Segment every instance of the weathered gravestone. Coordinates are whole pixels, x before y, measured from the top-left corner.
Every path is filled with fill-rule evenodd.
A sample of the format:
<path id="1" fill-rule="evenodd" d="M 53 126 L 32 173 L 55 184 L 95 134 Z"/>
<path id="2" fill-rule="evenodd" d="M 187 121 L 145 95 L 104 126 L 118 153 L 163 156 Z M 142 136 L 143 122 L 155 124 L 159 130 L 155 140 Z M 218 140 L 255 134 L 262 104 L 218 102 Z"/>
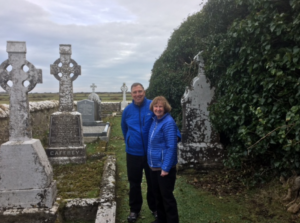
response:
<path id="1" fill-rule="evenodd" d="M 81 73 L 81 68 L 71 57 L 71 45 L 65 45 L 61 44 L 59 47 L 60 53 L 60 58 L 55 61 L 50 67 L 50 71 L 59 82 L 60 86 L 59 93 L 59 111 L 51 115 L 50 120 L 49 147 L 46 151 L 50 161 L 53 164 L 82 163 L 85 163 L 86 159 L 86 151 L 83 139 L 82 126 L 82 118 L 79 112 L 74 111 L 73 102 L 73 87 L 72 83 Z"/>
<path id="2" fill-rule="evenodd" d="M 82 100 L 77 102 L 77 110 L 82 116 L 82 122 L 83 126 L 88 125 L 86 126 L 92 125 L 96 125 L 95 120 L 95 105 L 94 101 L 86 99 Z"/>
<path id="3" fill-rule="evenodd" d="M 123 99 L 121 103 L 121 112 L 128 106 L 128 102 L 126 100 L 126 93 L 128 90 L 128 88 L 124 82 L 122 86 L 121 85 L 121 90 L 123 94 Z"/>
<path id="4" fill-rule="evenodd" d="M 8 91 L 10 98 L 9 140 L 9 141 L 1 145 L 0 150 L 0 222 L 54 222 L 56 217 L 53 210 L 53 206 L 57 192 L 56 183 L 53 179 L 53 171 L 40 140 L 32 138 L 32 133 L 28 97 L 28 92 L 32 90 L 37 83 L 42 83 L 42 70 L 34 68 L 34 65 L 26 60 L 26 42 L 7 41 L 7 50 L 9 58 L 0 65 L 0 84 L 4 90 Z M 6 70 L 9 66 L 13 67 L 11 71 Z M 29 70 L 26 72 L 23 70 L 26 66 Z"/>
<path id="5" fill-rule="evenodd" d="M 179 164 L 182 168 L 187 167 L 192 167 L 204 169 L 222 168 L 222 160 L 224 156 L 224 152 L 222 144 L 220 144 L 218 133 L 214 131 L 210 122 L 208 107 L 212 102 L 214 94 L 214 89 L 211 89 L 208 81 L 204 73 L 204 64 L 201 52 L 194 58 L 199 65 L 198 75 L 193 79 L 191 87 L 187 87 L 185 92 L 181 100 L 183 117 L 182 124 L 182 142 L 178 143 L 178 159 Z"/>
<path id="6" fill-rule="evenodd" d="M 81 113 L 82 117 L 83 125 L 83 131 L 84 141 L 87 142 L 92 142 L 98 139 L 99 138 L 104 141 L 108 141 L 108 136 L 110 128 L 109 127 L 109 122 L 105 123 L 101 121 L 96 121 L 94 117 L 94 106 L 96 106 L 94 102 L 90 100 L 86 99 L 81 101 L 77 102 L 77 111 Z"/>
<path id="7" fill-rule="evenodd" d="M 95 120 L 101 120 L 101 101 L 99 97 L 95 92 L 95 88 L 97 87 L 93 82 L 92 86 L 91 84 L 92 92 L 88 97 L 89 100 L 93 101 L 95 105 L 94 106 L 94 116 Z"/>

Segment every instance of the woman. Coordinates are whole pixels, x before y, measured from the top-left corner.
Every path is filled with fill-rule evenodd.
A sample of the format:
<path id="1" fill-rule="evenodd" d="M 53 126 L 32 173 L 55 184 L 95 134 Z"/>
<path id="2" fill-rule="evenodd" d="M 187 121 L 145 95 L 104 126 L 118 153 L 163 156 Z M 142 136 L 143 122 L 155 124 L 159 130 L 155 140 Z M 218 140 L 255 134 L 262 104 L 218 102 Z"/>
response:
<path id="1" fill-rule="evenodd" d="M 175 122 L 169 112 L 171 111 L 171 107 L 167 100 L 163 96 L 155 97 L 150 105 L 150 110 L 154 112 L 155 116 L 149 131 L 149 137 L 147 155 L 148 159 L 148 163 L 152 171 L 150 174 L 157 205 L 157 220 L 151 223 L 177 223 L 179 222 L 177 206 L 176 200 L 173 194 L 175 184 L 176 176 L 177 152 L 177 136 L 181 137 Z"/>

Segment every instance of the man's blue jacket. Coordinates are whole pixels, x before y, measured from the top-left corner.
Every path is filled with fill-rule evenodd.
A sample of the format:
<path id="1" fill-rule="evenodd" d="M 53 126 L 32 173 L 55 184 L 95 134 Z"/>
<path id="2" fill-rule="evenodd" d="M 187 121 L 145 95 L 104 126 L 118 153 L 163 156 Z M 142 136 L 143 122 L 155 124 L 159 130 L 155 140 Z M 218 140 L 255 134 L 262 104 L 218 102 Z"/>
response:
<path id="1" fill-rule="evenodd" d="M 169 113 L 166 113 L 161 119 L 157 119 L 156 115 L 153 119 L 153 122 L 150 128 L 149 133 L 149 140 L 147 157 L 149 166 L 153 168 L 160 168 L 165 171 L 169 172 L 171 168 L 177 164 L 177 142 L 180 141 L 181 137 L 180 133 L 176 124 L 174 120 Z"/>
<path id="2" fill-rule="evenodd" d="M 147 154 L 148 136 L 150 126 L 152 122 L 153 112 L 149 108 L 152 101 L 145 97 L 143 102 L 140 106 L 134 105 L 134 101 L 125 108 L 122 114 L 121 126 L 126 146 L 126 153 L 137 156 L 144 156 Z"/>

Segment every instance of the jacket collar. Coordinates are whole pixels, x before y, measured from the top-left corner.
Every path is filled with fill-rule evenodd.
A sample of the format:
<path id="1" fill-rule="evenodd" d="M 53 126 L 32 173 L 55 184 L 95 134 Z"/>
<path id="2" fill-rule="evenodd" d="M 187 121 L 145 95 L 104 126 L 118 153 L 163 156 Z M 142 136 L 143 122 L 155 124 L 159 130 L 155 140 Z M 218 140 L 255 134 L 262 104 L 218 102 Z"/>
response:
<path id="1" fill-rule="evenodd" d="M 167 112 L 167 113 L 164 114 L 162 118 L 158 119 L 157 120 L 157 116 L 155 116 L 153 117 L 154 121 L 161 122 L 164 118 L 165 120 L 165 116 L 166 117 L 171 114 Z"/>

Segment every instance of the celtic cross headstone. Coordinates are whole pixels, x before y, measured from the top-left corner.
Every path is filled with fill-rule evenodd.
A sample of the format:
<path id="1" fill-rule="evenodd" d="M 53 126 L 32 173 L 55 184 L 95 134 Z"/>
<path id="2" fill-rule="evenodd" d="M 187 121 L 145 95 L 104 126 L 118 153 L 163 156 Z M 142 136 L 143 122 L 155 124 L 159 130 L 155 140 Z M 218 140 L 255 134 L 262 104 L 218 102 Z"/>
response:
<path id="1" fill-rule="evenodd" d="M 72 50 L 70 44 L 60 44 L 59 46 L 60 58 L 55 61 L 54 64 L 50 65 L 50 73 L 54 75 L 57 80 L 59 80 L 59 111 L 52 114 L 50 118 L 49 146 L 46 150 L 49 159 L 52 164 L 83 163 L 86 163 L 86 151 L 83 139 L 82 126 L 82 117 L 80 113 L 76 111 L 73 111 L 73 82 L 81 73 L 81 68 L 71 57 Z"/>
<path id="2" fill-rule="evenodd" d="M 72 59 L 71 58 L 72 50 L 71 45 L 65 44 L 60 44 L 59 48 L 60 54 L 60 58 L 55 61 L 54 64 L 50 65 L 50 73 L 54 75 L 57 80 L 59 80 L 59 111 L 66 112 L 74 111 L 73 110 L 73 81 L 76 80 L 79 75 L 81 75 L 81 66 L 76 63 L 77 62 Z"/>
<path id="3" fill-rule="evenodd" d="M 7 50 L 9 58 L 3 62 L 0 66 L 0 84 L 3 89 L 7 91 L 10 97 L 10 112 L 9 135 L 9 141 L 23 141 L 32 138 L 32 132 L 30 120 L 29 104 L 28 99 L 28 92 L 32 90 L 36 85 L 38 83 L 42 83 L 42 69 L 36 69 L 33 64 L 32 64 L 26 60 L 26 46 L 25 42 L 17 42 L 7 41 Z M 22 69 L 26 67 L 30 70 L 26 72 Z M 6 70 L 10 65 L 12 69 L 11 71 Z M 11 82 L 11 87 L 7 82 Z M 26 81 L 28 84 L 26 87 Z"/>
<path id="4" fill-rule="evenodd" d="M 34 68 L 34 65 L 26 60 L 26 42 L 8 41 L 7 44 L 8 60 L 5 60 L 0 66 L 0 85 L 9 93 L 10 99 L 10 104 L 9 141 L 1 145 L 0 150 L 0 209 L 9 209 L 18 208 L 19 212 L 9 216 L 0 211 L 0 216 L 1 222 L 18 222 L 21 218 L 23 223 L 32 222 L 32 216 L 28 217 L 26 214 L 22 215 L 22 209 L 26 208 L 30 212 L 32 207 L 40 208 L 39 211 L 43 212 L 46 219 L 50 208 L 52 207 L 56 196 L 56 181 L 53 180 L 53 171 L 40 140 L 32 138 L 32 133 L 30 121 L 30 114 L 28 98 L 28 92 L 32 90 L 37 83 L 42 83 L 42 70 Z M 23 71 L 27 65 L 28 71 Z M 10 71 L 6 68 L 12 67 Z"/>
<path id="5" fill-rule="evenodd" d="M 90 86 L 92 89 L 93 94 L 95 92 L 95 88 L 97 88 L 97 87 L 94 83 Z"/>
<path id="6" fill-rule="evenodd" d="M 123 101 L 121 103 L 121 111 L 123 111 L 126 107 L 128 104 L 126 101 L 126 93 L 128 90 L 128 86 L 127 88 L 126 83 L 123 83 L 123 84 L 120 89 L 121 89 L 121 90 L 123 94 Z"/>

